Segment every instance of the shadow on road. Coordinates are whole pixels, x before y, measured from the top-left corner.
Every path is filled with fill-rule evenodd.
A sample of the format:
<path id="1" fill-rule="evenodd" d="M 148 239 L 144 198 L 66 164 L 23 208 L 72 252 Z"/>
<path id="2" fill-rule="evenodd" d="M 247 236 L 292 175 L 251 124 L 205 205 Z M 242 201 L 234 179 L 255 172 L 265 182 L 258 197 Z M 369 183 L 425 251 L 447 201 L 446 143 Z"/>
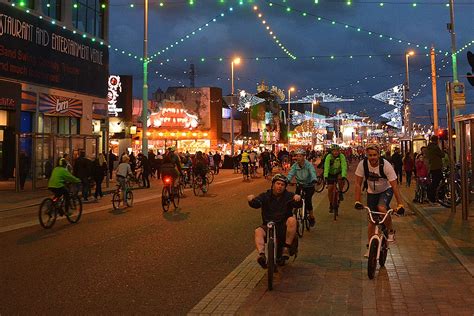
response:
<path id="1" fill-rule="evenodd" d="M 50 229 L 46 229 L 40 228 L 40 230 L 24 236 L 17 241 L 18 246 L 19 245 L 25 245 L 30 244 L 34 242 L 40 241 L 45 239 L 57 237 L 59 235 L 60 235 L 63 230 L 69 227 L 70 229 L 71 225 L 69 223 L 61 221 L 57 222 L 54 227 Z"/>
<path id="2" fill-rule="evenodd" d="M 163 214 L 164 219 L 168 221 L 178 222 L 181 221 L 187 220 L 189 216 L 190 212 L 183 213 L 181 212 L 179 207 L 173 211 L 165 212 Z"/>

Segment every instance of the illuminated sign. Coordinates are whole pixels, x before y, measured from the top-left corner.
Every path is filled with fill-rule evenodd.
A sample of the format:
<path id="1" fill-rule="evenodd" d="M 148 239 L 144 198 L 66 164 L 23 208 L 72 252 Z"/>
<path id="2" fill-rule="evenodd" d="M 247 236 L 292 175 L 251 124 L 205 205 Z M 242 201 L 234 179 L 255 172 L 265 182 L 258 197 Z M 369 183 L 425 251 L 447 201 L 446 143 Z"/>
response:
<path id="1" fill-rule="evenodd" d="M 112 75 L 110 77 L 109 75 L 108 86 L 108 108 L 109 116 L 118 116 L 118 113 L 122 113 L 123 109 L 117 106 L 117 103 L 119 95 L 122 91 L 121 81 L 120 80 L 120 76 Z"/>
<path id="2" fill-rule="evenodd" d="M 183 107 L 181 102 L 171 101 L 164 101 L 164 107 L 161 108 L 159 112 L 151 114 L 148 122 L 148 126 L 155 127 L 179 129 L 192 129 L 196 128 L 199 124 L 198 116 L 191 114 L 185 109 Z"/>
<path id="3" fill-rule="evenodd" d="M 82 110 L 83 106 L 82 101 L 77 99 L 60 96 L 45 94 L 41 93 L 40 96 L 39 108 L 39 112 L 51 115 L 63 116 L 82 117 Z"/>

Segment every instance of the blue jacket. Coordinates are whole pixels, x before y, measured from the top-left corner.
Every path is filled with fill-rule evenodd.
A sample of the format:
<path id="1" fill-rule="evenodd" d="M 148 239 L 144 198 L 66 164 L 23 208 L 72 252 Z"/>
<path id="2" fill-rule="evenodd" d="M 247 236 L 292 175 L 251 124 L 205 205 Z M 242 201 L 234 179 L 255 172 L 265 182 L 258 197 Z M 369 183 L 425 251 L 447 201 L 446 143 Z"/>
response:
<path id="1" fill-rule="evenodd" d="M 294 176 L 296 179 L 297 184 L 301 185 L 304 187 L 308 187 L 312 186 L 312 182 L 317 180 L 316 172 L 313 165 L 308 161 L 306 160 L 305 159 L 303 167 L 300 167 L 300 166 L 297 162 L 293 164 L 289 172 L 287 178 L 290 183 Z"/>

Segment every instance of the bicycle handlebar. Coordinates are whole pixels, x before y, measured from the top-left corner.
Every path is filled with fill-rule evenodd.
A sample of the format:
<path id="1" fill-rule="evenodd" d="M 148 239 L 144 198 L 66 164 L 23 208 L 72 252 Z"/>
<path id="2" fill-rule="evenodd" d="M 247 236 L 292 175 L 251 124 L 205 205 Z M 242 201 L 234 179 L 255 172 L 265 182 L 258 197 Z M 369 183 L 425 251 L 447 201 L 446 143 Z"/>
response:
<path id="1" fill-rule="evenodd" d="M 389 209 L 386 213 L 380 212 L 376 212 L 372 211 L 369 207 L 365 206 L 364 205 L 362 209 L 363 209 L 367 210 L 370 220 L 372 223 L 377 224 L 377 222 L 374 220 L 372 215 L 374 214 L 379 215 L 384 215 L 384 217 L 379 222 L 378 220 L 378 224 L 383 224 L 386 219 L 393 214 L 396 216 L 398 216 L 398 215 L 394 209 Z"/>

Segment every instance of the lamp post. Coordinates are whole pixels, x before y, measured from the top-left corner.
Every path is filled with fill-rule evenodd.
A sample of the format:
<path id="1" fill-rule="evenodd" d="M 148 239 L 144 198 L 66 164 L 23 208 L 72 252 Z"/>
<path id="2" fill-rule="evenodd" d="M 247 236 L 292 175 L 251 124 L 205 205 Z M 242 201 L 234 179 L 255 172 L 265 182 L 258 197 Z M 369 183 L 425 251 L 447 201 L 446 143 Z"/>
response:
<path id="1" fill-rule="evenodd" d="M 232 60 L 231 65 L 231 101 L 232 99 L 231 106 L 231 155 L 233 158 L 234 154 L 234 117 L 233 113 L 235 108 L 234 99 L 234 64 L 236 65 L 240 64 L 241 58 L 237 57 Z"/>
<path id="2" fill-rule="evenodd" d="M 406 52 L 405 57 L 406 76 L 405 79 L 404 94 L 405 116 L 405 126 L 406 130 L 405 133 L 409 136 L 411 136 L 412 132 L 411 119 L 411 113 L 409 95 L 409 58 L 410 56 L 414 56 L 414 51 L 413 51 Z"/>
<path id="3" fill-rule="evenodd" d="M 148 74 L 148 0 L 144 0 L 144 29 L 143 52 L 143 93 L 142 100 L 143 98 L 142 113 L 142 154 L 148 157 L 148 146 L 147 123 L 148 101 L 148 84 L 147 80 Z"/>
<path id="4" fill-rule="evenodd" d="M 314 100 L 313 100 L 311 108 L 311 121 L 312 129 L 314 132 L 314 106 L 317 105 L 315 106 L 319 105 L 318 101 Z M 312 140 L 312 150 L 314 150 L 315 144 L 315 138 L 313 134 L 313 132 L 311 138 Z"/>
<path id="5" fill-rule="evenodd" d="M 288 151 L 290 151 L 290 126 L 291 122 L 290 118 L 290 114 L 291 108 L 290 110 L 291 104 L 291 92 L 295 91 L 295 89 L 294 87 L 290 87 L 288 90 L 288 106 L 287 123 L 287 131 L 288 147 Z"/>
<path id="6" fill-rule="evenodd" d="M 341 137 L 341 124 L 342 126 L 341 122 L 341 118 L 338 118 L 338 126 L 337 131 L 336 135 L 337 133 L 337 138 Z M 337 116 L 339 116 L 342 112 L 342 110 L 338 110 L 337 112 Z M 342 138 L 341 139 L 342 141 Z"/>

